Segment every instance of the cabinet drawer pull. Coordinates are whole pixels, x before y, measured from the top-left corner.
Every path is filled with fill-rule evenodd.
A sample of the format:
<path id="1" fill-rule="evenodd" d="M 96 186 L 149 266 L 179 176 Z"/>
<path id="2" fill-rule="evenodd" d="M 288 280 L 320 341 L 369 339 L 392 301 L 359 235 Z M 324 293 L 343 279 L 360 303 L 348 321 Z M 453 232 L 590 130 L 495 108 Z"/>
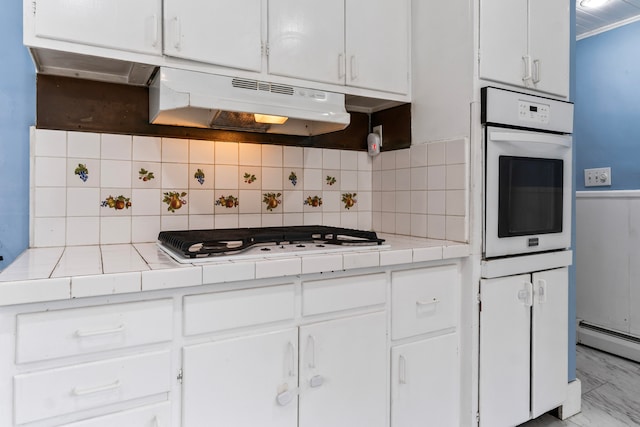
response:
<path id="1" fill-rule="evenodd" d="M 400 354 L 399 359 L 399 384 L 403 385 L 406 384 L 406 360 L 404 356 Z"/>
<path id="2" fill-rule="evenodd" d="M 353 81 L 357 80 L 359 72 L 358 71 L 358 65 L 357 60 L 355 55 L 352 55 L 350 59 L 350 65 L 351 71 L 350 69 L 351 79 Z"/>
<path id="3" fill-rule="evenodd" d="M 540 81 L 541 68 L 541 64 L 539 59 L 537 59 L 533 61 L 533 67 L 532 82 L 535 84 L 539 83 Z"/>
<path id="4" fill-rule="evenodd" d="M 178 51 L 182 50 L 181 49 L 181 30 L 179 17 L 175 16 L 173 20 L 174 37 L 174 48 Z"/>
<path id="5" fill-rule="evenodd" d="M 96 336 L 114 334 L 121 333 L 125 331 L 125 325 L 121 324 L 118 326 L 113 328 L 98 330 L 89 331 L 81 330 L 76 330 L 74 335 L 79 338 Z"/>
<path id="6" fill-rule="evenodd" d="M 346 67 L 345 62 L 345 58 L 344 54 L 340 53 L 338 57 L 338 78 L 342 80 L 345 76 L 346 71 L 345 70 Z"/>
<path id="7" fill-rule="evenodd" d="M 156 427 L 161 427 L 160 420 L 159 422 L 158 416 L 154 416 L 153 421 L 153 426 Z"/>
<path id="8" fill-rule="evenodd" d="M 121 385 L 120 381 L 118 379 L 112 383 L 95 387 L 85 388 L 74 387 L 72 390 L 72 394 L 75 396 L 83 396 L 103 392 L 118 389 Z"/>
<path id="9" fill-rule="evenodd" d="M 157 47 L 158 43 L 158 37 L 159 33 L 158 28 L 158 17 L 156 14 L 152 15 L 152 23 L 153 27 L 152 32 L 152 47 Z"/>
<path id="10" fill-rule="evenodd" d="M 310 354 L 308 365 L 309 368 L 314 369 L 316 368 L 316 364 L 315 343 L 315 338 L 311 335 L 308 336 L 307 345 L 307 354 Z"/>
<path id="11" fill-rule="evenodd" d="M 294 377 L 295 375 L 295 348 L 294 346 L 290 341 L 287 346 L 288 358 L 287 357 L 289 363 L 287 372 L 287 376 L 290 377 Z"/>
<path id="12" fill-rule="evenodd" d="M 416 305 L 419 307 L 432 305 L 436 305 L 441 301 L 436 298 L 431 299 L 433 300 L 427 301 L 419 301 L 421 300 L 416 301 Z"/>
<path id="13" fill-rule="evenodd" d="M 531 66 L 531 59 L 529 55 L 526 55 L 522 57 L 522 58 L 524 65 L 524 75 L 522 79 L 524 84 L 526 85 L 528 81 L 532 79 Z"/>

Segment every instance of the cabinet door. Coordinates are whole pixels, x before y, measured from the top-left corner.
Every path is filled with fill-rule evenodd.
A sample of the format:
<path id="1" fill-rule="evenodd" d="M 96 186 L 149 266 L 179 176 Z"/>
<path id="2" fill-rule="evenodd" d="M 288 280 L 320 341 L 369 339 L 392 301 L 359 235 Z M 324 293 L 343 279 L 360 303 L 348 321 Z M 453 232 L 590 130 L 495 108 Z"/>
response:
<path id="1" fill-rule="evenodd" d="M 185 347 L 183 351 L 183 427 L 220 426 L 240 426 L 295 427 L 297 422 L 297 408 L 295 394 L 297 382 L 297 329 L 290 329 L 277 332 Z M 289 395 L 284 394 L 287 390 L 292 391 Z"/>
<path id="2" fill-rule="evenodd" d="M 366 315 L 319 323 L 300 327 L 299 427 L 351 427 L 355 426 L 384 427 L 387 423 L 387 376 L 388 368 L 386 350 L 385 312 Z"/>
<path id="3" fill-rule="evenodd" d="M 347 66 L 346 81 L 347 85 L 370 89 L 406 94 L 408 90 L 409 46 L 409 36 L 410 32 L 409 13 L 410 4 L 408 0 L 346 0 L 346 62 Z"/>
<path id="4" fill-rule="evenodd" d="M 527 0 L 480 0 L 480 52 L 479 77 L 485 79 L 520 86 L 524 85 L 523 77 L 526 73 L 523 57 L 527 55 Z"/>
<path id="5" fill-rule="evenodd" d="M 197 0 L 164 0 L 164 51 L 165 55 L 229 67 L 257 71 L 261 71 L 262 57 L 261 20 L 262 19 L 261 0 L 236 0 L 232 2 L 220 0 L 201 1 Z"/>
<path id="6" fill-rule="evenodd" d="M 344 39 L 344 0 L 307 1 L 291 0 L 269 0 L 268 16 L 269 52 L 269 73 L 279 75 L 335 84 L 344 84 L 345 72 Z"/>
<path id="7" fill-rule="evenodd" d="M 458 339 L 456 333 L 391 348 L 392 360 L 391 390 L 392 394 L 391 409 L 391 427 L 409 427 L 417 425 L 430 425 L 442 427 L 453 427 L 459 425 L 459 396 Z"/>
<path id="8" fill-rule="evenodd" d="M 568 268 L 552 270 L 533 274 L 533 293 L 534 297 L 532 333 L 531 399 L 532 417 L 535 418 L 550 410 L 559 406 L 566 400 L 567 394 L 568 372 Z"/>
<path id="9" fill-rule="evenodd" d="M 34 1 L 36 10 L 35 17 L 35 36 L 90 45 L 144 53 L 161 54 L 161 0 L 139 0 L 135 1 L 125 0 L 83 0 L 77 1 L 61 0 Z"/>
<path id="10" fill-rule="evenodd" d="M 569 52 L 570 30 L 570 8 L 568 0 L 538 0 L 529 2 L 529 51 L 532 62 L 532 78 L 536 89 L 563 96 L 568 96 L 569 86 Z"/>
<path id="11" fill-rule="evenodd" d="M 529 274 L 481 281 L 480 344 L 480 374 L 479 386 L 480 426 L 487 427 L 517 425 L 529 419 L 530 361 L 530 339 L 532 288 Z"/>

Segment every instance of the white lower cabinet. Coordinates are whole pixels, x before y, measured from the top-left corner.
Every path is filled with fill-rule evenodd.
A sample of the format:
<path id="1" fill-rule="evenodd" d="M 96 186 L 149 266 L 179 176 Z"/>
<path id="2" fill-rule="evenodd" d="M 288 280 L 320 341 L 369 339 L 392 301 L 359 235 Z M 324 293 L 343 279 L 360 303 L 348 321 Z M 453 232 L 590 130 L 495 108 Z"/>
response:
<path id="1" fill-rule="evenodd" d="M 64 425 L 63 427 L 109 427 L 120 426 L 143 427 L 163 427 L 171 425 L 171 402 L 165 402 L 160 404 L 152 405 L 125 411 Z"/>
<path id="2" fill-rule="evenodd" d="M 525 422 L 561 405 L 566 398 L 568 378 L 568 268 L 562 268 L 537 273 L 482 280 L 481 286 L 480 337 L 480 384 L 479 397 L 480 425 L 490 427 L 513 426 Z"/>
<path id="3" fill-rule="evenodd" d="M 417 425 L 440 427 L 459 426 L 459 386 L 459 381 L 457 355 L 458 340 L 456 334 L 448 334 L 433 338 L 393 347 L 391 351 L 392 364 L 391 379 L 391 427 L 409 427 Z"/>
<path id="4" fill-rule="evenodd" d="M 297 426 L 297 404 L 295 392 L 297 385 L 297 329 L 292 328 L 287 330 L 196 345 L 186 346 L 183 351 L 183 365 L 184 373 L 182 406 L 184 427 L 196 427 L 208 425 L 236 426 L 293 427 Z"/>
<path id="5" fill-rule="evenodd" d="M 382 427 L 386 426 L 386 385 L 387 360 L 386 353 L 386 317 L 384 312 L 376 313 L 307 325 L 300 328 L 300 368 L 299 427 L 350 427 L 355 426 Z"/>

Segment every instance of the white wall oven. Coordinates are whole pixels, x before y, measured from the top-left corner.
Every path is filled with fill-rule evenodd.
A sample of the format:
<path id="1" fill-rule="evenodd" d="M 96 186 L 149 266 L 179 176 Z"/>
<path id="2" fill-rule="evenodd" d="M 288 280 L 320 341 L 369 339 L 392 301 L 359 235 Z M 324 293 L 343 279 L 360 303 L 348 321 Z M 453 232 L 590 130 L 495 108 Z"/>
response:
<path id="1" fill-rule="evenodd" d="M 485 259 L 565 249 L 570 247 L 571 237 L 572 157 L 573 103 L 561 101 L 490 87 L 482 88 L 482 122 L 484 126 L 485 168 L 484 196 L 485 200 L 483 250 Z"/>

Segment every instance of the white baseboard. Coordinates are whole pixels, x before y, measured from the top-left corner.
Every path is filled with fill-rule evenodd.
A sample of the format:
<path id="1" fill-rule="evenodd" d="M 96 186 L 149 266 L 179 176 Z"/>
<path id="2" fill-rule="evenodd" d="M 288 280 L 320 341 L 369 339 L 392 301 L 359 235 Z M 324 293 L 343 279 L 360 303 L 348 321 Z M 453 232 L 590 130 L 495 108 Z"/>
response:
<path id="1" fill-rule="evenodd" d="M 638 362 L 640 362 L 640 344 L 631 339 L 625 339 L 622 335 L 618 336 L 615 331 L 612 333 L 606 333 L 606 331 L 599 331 L 583 327 L 578 323 L 576 333 L 578 343 L 582 344 L 613 354 Z"/>

